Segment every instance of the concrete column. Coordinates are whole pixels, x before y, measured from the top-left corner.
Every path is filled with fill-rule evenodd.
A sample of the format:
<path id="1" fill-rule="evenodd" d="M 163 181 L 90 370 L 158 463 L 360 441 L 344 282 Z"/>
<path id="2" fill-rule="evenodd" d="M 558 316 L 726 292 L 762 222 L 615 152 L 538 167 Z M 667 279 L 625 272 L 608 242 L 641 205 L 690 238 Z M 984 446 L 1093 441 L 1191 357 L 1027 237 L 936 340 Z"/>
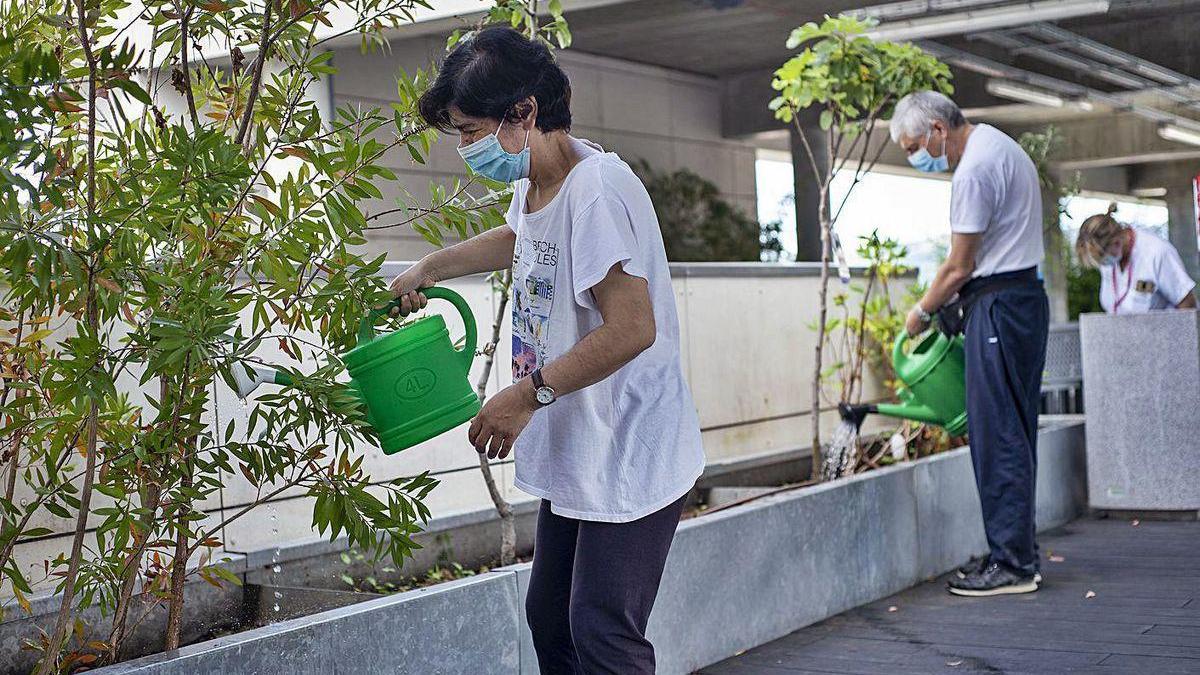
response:
<path id="1" fill-rule="evenodd" d="M 797 240 L 797 261 L 819 261 L 821 257 L 821 239 L 819 213 L 820 201 L 820 185 L 813 173 L 809 156 L 799 132 L 793 125 L 790 129 L 790 144 L 793 168 Z M 826 135 L 817 125 L 805 125 L 804 132 L 817 164 L 823 171 L 828 161 L 828 148 L 826 144 Z"/>
<path id="2" fill-rule="evenodd" d="M 1170 242 L 1178 250 L 1189 273 L 1195 279 L 1200 280 L 1200 256 L 1197 245 L 1197 224 L 1195 200 L 1191 181 L 1185 183 L 1168 185 L 1166 198 L 1168 209 Z"/>
<path id="3" fill-rule="evenodd" d="M 1067 281 L 1066 266 L 1068 253 L 1060 222 L 1060 215 L 1058 209 L 1058 195 L 1056 191 L 1043 189 L 1041 194 L 1043 207 L 1043 239 L 1045 251 L 1045 260 L 1043 266 L 1043 276 L 1049 300 L 1050 316 L 1051 323 L 1059 323 L 1068 321 Z"/>

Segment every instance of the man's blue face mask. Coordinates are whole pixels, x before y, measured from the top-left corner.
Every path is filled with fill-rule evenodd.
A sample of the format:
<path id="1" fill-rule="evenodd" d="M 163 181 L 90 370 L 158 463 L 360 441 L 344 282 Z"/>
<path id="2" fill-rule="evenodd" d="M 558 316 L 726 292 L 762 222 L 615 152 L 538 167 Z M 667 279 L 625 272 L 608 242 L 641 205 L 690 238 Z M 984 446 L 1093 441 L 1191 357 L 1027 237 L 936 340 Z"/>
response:
<path id="1" fill-rule="evenodd" d="M 944 172 L 949 169 L 948 157 L 945 151 L 945 144 L 943 141 L 943 151 L 940 156 L 934 157 L 930 154 L 927 148 L 931 138 L 932 129 L 926 134 L 925 147 L 921 148 L 907 157 L 910 164 L 919 171 L 930 173 Z"/>
<path id="2" fill-rule="evenodd" d="M 464 147 L 459 147 L 458 152 L 470 168 L 476 173 L 499 182 L 510 183 L 529 176 L 530 164 L 529 132 L 527 130 L 524 149 L 517 153 L 510 153 L 503 148 L 496 135 L 503 124 L 503 119 L 496 131 Z"/>

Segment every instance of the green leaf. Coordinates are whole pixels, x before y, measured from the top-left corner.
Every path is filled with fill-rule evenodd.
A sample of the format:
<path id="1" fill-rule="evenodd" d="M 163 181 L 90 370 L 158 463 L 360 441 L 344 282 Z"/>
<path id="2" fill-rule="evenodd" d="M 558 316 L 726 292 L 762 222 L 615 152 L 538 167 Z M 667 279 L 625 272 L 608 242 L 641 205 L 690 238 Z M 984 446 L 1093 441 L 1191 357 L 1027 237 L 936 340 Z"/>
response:
<path id="1" fill-rule="evenodd" d="M 117 78 L 113 78 L 107 81 L 108 85 L 118 88 L 127 93 L 136 100 L 146 105 L 152 105 L 152 100 L 149 94 L 136 82 L 129 79 Z"/>
<path id="2" fill-rule="evenodd" d="M 94 486 L 96 490 L 108 496 L 118 500 L 125 499 L 127 495 L 125 491 L 118 486 L 114 485 L 108 485 L 101 483 L 96 483 Z"/>

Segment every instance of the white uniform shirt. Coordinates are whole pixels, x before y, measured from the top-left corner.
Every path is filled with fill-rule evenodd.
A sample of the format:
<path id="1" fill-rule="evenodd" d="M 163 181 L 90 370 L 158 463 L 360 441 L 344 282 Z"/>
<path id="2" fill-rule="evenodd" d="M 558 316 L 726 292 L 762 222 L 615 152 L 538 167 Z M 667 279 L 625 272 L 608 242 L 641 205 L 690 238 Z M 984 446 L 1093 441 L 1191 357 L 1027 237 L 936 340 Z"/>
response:
<path id="1" fill-rule="evenodd" d="M 630 522 L 668 506 L 690 490 L 705 465 L 698 418 L 680 363 L 680 340 L 674 293 L 659 224 L 647 191 L 628 165 L 615 154 L 596 152 L 586 157 L 572 169 L 552 201 L 534 213 L 525 213 L 528 180 L 517 181 L 507 220 L 516 233 L 512 281 L 513 371 L 514 381 L 561 356 L 603 322 L 591 290 L 619 263 L 627 274 L 647 279 L 656 327 L 654 344 L 606 379 L 567 395 L 537 412 L 515 442 L 516 487 L 551 502 L 553 513 L 587 521 Z"/>
<path id="2" fill-rule="evenodd" d="M 1176 249 L 1169 243 L 1147 231 L 1138 230 L 1129 257 L 1129 261 L 1124 270 L 1118 266 L 1100 266 L 1100 302 L 1106 312 L 1112 314 L 1144 313 L 1153 310 L 1174 308 L 1193 290 L 1196 284 L 1188 274 L 1181 258 Z"/>
<path id="3" fill-rule="evenodd" d="M 961 159 L 953 174 L 950 211 L 951 232 L 967 234 L 982 234 L 973 277 L 987 276 L 1039 266 L 1044 257 L 1042 233 L 1042 201 L 1036 167 L 1018 143 L 1002 132 L 986 124 L 977 124 L 969 136 Z"/>

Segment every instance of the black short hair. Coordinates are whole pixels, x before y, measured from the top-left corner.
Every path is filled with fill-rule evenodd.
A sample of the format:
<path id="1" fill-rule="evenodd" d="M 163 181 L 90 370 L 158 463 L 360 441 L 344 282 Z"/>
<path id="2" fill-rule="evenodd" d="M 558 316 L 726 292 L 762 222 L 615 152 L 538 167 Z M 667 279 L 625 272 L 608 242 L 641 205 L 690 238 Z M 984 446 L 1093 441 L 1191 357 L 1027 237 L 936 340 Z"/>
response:
<path id="1" fill-rule="evenodd" d="M 570 82 L 545 43 L 530 39 L 508 26 L 486 27 L 455 47 L 444 61 L 433 84 L 422 94 L 418 102 L 418 112 L 427 123 L 444 132 L 451 130 L 449 108 L 455 107 L 468 116 L 500 120 L 515 121 L 528 113 L 515 111 L 513 106 L 531 96 L 536 98 L 538 109 L 536 127 L 543 132 L 571 129 Z"/>

